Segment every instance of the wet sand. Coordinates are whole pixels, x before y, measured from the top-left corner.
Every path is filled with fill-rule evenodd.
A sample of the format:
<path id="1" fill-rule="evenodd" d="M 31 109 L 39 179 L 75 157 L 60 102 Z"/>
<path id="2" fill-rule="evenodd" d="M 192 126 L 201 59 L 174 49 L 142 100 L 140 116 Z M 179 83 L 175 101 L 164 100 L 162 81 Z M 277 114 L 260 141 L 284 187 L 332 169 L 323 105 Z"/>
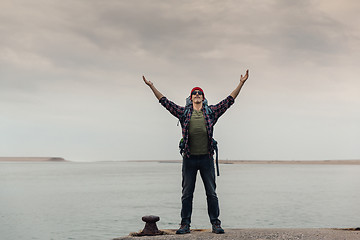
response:
<path id="1" fill-rule="evenodd" d="M 117 238 L 113 240 L 155 239 L 158 240 L 179 239 L 218 240 L 228 239 L 251 240 L 326 240 L 360 240 L 360 231 L 355 229 L 351 230 L 339 229 L 320 229 L 316 228 L 312 229 L 299 229 L 287 228 L 283 229 L 225 229 L 225 234 L 213 234 L 210 229 L 200 230 L 191 230 L 191 234 L 178 235 L 174 234 L 176 230 L 164 230 L 167 235 L 136 237 L 128 236 Z"/>

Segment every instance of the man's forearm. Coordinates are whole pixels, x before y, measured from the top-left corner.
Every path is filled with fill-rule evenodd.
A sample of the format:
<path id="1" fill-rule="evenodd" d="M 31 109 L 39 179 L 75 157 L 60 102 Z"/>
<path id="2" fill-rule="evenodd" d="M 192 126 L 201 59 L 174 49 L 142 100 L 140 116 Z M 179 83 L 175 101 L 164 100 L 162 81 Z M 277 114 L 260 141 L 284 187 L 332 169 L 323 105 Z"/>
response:
<path id="1" fill-rule="evenodd" d="M 244 84 L 244 82 L 240 81 L 239 85 L 236 87 L 236 89 L 229 95 L 231 96 L 235 99 L 238 95 L 241 89 Z"/>
<path id="2" fill-rule="evenodd" d="M 162 94 L 157 90 L 153 84 L 150 86 L 150 88 L 153 92 L 157 99 L 160 100 L 163 96 L 164 98 L 163 94 Z"/>

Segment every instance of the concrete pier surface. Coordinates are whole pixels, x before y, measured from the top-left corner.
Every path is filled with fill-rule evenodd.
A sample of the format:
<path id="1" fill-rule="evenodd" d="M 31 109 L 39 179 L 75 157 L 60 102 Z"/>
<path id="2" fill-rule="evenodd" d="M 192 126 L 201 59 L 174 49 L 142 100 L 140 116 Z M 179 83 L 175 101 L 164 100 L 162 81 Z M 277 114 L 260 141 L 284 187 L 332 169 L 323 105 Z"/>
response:
<path id="1" fill-rule="evenodd" d="M 179 239 L 202 240 L 228 240 L 232 239 L 249 240 L 356 240 L 360 239 L 360 233 L 359 229 L 332 229 L 328 228 L 324 229 L 314 228 L 301 229 L 287 228 L 281 229 L 225 229 L 225 234 L 213 234 L 210 229 L 192 229 L 190 234 L 179 235 L 175 234 L 175 230 L 161 230 L 165 232 L 165 235 L 136 237 L 131 235 L 113 239 L 116 240 L 130 240 L 139 239 L 144 240 L 149 239 L 162 240 Z"/>

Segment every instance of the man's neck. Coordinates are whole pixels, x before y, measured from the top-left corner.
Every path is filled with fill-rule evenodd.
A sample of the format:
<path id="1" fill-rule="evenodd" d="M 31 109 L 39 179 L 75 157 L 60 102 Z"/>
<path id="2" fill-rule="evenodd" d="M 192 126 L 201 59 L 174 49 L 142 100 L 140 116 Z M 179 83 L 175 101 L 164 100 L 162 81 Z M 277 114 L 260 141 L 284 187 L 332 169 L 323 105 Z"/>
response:
<path id="1" fill-rule="evenodd" d="M 202 102 L 198 103 L 194 103 L 193 101 L 193 109 L 198 111 L 202 109 L 202 104 L 203 106 Z"/>

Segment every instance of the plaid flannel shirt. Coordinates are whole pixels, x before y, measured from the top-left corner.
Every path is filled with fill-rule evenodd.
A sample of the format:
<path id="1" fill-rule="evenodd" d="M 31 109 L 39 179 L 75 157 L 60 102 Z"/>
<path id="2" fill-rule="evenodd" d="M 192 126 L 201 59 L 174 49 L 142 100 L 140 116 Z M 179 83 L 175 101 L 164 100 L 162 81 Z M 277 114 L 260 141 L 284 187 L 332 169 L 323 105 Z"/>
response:
<path id="1" fill-rule="evenodd" d="M 162 97 L 159 101 L 172 115 L 179 119 L 182 129 L 182 134 L 185 145 L 184 156 L 190 157 L 189 136 L 189 126 L 193 108 L 192 104 L 186 116 L 184 116 L 186 108 L 178 105 L 164 97 Z M 208 152 L 211 157 L 214 153 L 213 140 L 212 142 L 213 134 L 213 128 L 219 117 L 234 103 L 234 99 L 232 96 L 228 96 L 228 97 L 215 105 L 209 105 L 209 107 L 212 111 L 211 117 L 204 110 L 203 113 L 205 119 L 206 127 L 208 135 L 208 144 L 209 142 Z"/>

